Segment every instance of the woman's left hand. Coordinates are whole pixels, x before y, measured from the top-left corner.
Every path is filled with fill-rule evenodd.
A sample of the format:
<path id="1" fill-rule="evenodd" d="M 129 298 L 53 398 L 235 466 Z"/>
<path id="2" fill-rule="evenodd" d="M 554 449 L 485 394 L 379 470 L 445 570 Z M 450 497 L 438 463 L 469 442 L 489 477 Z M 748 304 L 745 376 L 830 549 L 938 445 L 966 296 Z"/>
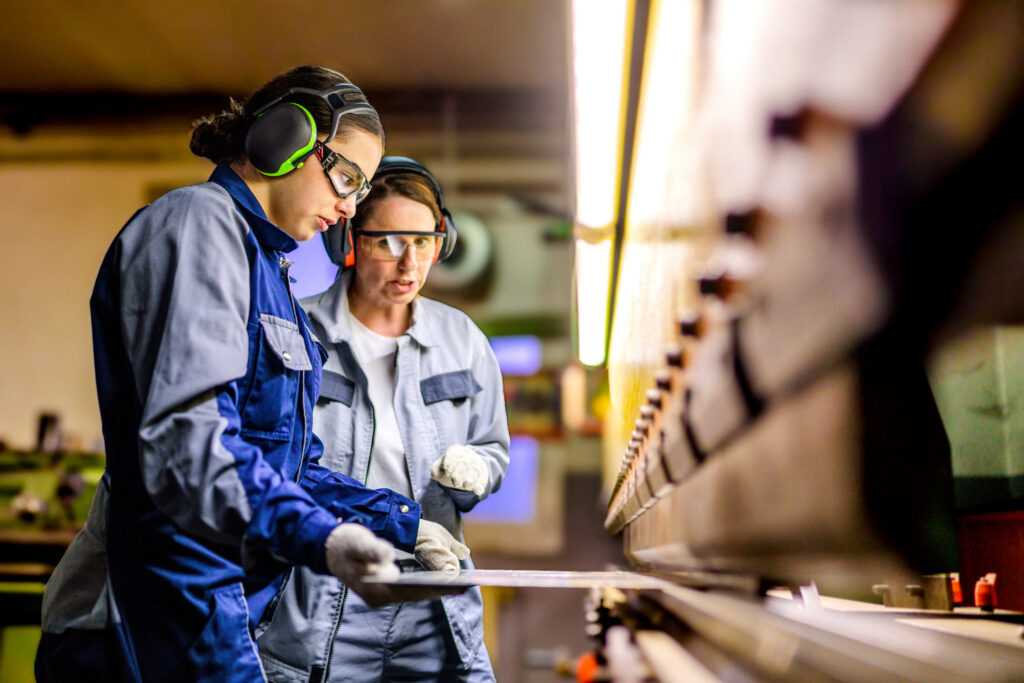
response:
<path id="1" fill-rule="evenodd" d="M 464 491 L 469 491 L 481 497 L 484 493 L 488 480 L 488 470 L 485 461 L 472 448 L 462 445 L 453 445 L 439 458 L 431 464 L 431 478 L 444 486 Z"/>
<path id="2" fill-rule="evenodd" d="M 459 562 L 469 557 L 470 551 L 468 547 L 454 538 L 442 525 L 421 518 L 419 525 L 414 554 L 417 561 L 428 571 L 458 572 L 460 568 Z"/>

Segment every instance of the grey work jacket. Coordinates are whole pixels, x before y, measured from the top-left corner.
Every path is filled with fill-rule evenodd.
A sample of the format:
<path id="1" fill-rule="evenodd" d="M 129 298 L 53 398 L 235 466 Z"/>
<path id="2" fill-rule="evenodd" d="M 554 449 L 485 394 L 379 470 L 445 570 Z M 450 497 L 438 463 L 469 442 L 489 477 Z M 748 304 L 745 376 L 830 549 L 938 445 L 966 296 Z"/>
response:
<path id="1" fill-rule="evenodd" d="M 509 437 L 500 370 L 486 337 L 462 311 L 420 296 L 414 304 L 412 325 L 397 343 L 394 404 L 415 500 L 422 505 L 422 517 L 444 525 L 456 538 L 463 539 L 461 514 L 498 489 L 508 466 Z M 314 430 L 325 444 L 321 464 L 365 483 L 369 475 L 375 423 L 365 376 L 351 352 L 347 291 L 352 272 L 342 275 L 327 292 L 302 300 L 315 332 L 329 353 L 314 414 Z M 333 640 L 344 611 L 344 587 L 337 579 L 298 568 L 280 595 L 280 600 L 258 634 L 260 651 L 271 680 L 307 681 L 311 668 L 325 669 L 329 678 L 331 666 L 343 666 L 345 654 Z M 430 464 L 454 444 L 468 445 L 484 458 L 489 470 L 488 484 L 482 496 L 443 487 L 430 478 Z M 478 588 L 441 598 L 461 662 L 469 667 L 482 643 L 482 599 Z M 472 568 L 471 560 L 465 560 L 462 568 Z"/>

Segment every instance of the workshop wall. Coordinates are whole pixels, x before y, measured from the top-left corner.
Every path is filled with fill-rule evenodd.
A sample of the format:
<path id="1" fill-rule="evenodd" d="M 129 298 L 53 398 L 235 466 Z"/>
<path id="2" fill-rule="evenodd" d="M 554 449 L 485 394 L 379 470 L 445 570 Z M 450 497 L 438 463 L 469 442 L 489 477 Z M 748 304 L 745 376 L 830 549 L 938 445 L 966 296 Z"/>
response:
<path id="1" fill-rule="evenodd" d="M 135 162 L 85 162 L 9 163 L 0 165 L 0 183 L 4 188 L 4 209 L 0 214 L 0 250 L 4 255 L 4 267 L 0 269 L 0 310 L 4 311 L 0 339 L 0 440 L 15 448 L 34 448 L 39 413 L 58 413 L 69 449 L 100 449 L 101 435 L 93 372 L 89 299 L 98 267 L 112 238 L 137 208 L 151 199 L 152 192 L 206 179 L 210 165 L 198 159 L 194 162 L 145 163 Z"/>

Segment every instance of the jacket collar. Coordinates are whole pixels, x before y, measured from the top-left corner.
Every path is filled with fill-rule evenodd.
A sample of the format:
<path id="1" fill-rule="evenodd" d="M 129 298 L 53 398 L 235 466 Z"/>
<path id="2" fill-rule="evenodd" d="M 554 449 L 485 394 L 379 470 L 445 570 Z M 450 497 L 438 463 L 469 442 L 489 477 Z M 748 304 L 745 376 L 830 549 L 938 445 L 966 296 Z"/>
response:
<path id="1" fill-rule="evenodd" d="M 246 183 L 229 167 L 225 165 L 218 165 L 210 176 L 210 182 L 216 183 L 226 190 L 246 217 L 249 224 L 260 243 L 275 251 L 290 252 L 298 247 L 298 242 L 288 235 L 275 225 L 269 221 L 262 207 Z"/>
<path id="2" fill-rule="evenodd" d="M 309 317 L 320 324 L 328 341 L 334 344 L 350 341 L 352 333 L 349 317 L 348 289 L 354 274 L 354 269 L 349 269 L 336 279 L 330 288 L 311 301 L 308 307 Z M 423 305 L 424 299 L 418 295 L 412 303 L 412 322 L 406 334 L 422 347 L 435 346 L 439 337 L 436 322 L 429 314 L 428 306 Z"/>

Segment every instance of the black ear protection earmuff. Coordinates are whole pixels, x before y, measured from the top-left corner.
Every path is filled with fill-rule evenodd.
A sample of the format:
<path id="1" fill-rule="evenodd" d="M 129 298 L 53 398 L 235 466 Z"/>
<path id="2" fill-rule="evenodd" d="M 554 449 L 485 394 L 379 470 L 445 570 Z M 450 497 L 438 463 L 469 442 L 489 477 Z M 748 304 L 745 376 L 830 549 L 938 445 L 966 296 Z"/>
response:
<path id="1" fill-rule="evenodd" d="M 332 128 L 325 142 L 329 142 L 336 136 L 340 119 L 343 115 L 355 113 L 376 113 L 359 88 L 349 83 L 341 83 L 324 90 L 294 87 L 261 107 L 253 113 L 254 119 L 246 135 L 245 144 L 245 154 L 259 172 L 268 176 L 281 176 L 299 168 L 312 153 L 317 140 L 317 126 L 311 113 L 302 105 L 284 100 L 296 94 L 306 94 L 323 99 L 332 108 Z"/>
<path id="2" fill-rule="evenodd" d="M 386 175 L 400 173 L 410 173 L 418 175 L 427 180 L 433 192 L 441 214 L 441 220 L 435 229 L 444 233 L 441 246 L 434 263 L 446 260 L 453 253 L 457 239 L 457 231 L 451 215 L 446 206 L 443 193 L 438 182 L 431 172 L 422 164 L 410 158 L 401 156 L 386 156 L 381 159 L 373 178 L 378 179 Z M 344 269 L 351 267 L 355 264 L 355 254 L 353 238 L 353 221 L 343 219 L 321 234 L 327 252 L 332 262 Z"/>

